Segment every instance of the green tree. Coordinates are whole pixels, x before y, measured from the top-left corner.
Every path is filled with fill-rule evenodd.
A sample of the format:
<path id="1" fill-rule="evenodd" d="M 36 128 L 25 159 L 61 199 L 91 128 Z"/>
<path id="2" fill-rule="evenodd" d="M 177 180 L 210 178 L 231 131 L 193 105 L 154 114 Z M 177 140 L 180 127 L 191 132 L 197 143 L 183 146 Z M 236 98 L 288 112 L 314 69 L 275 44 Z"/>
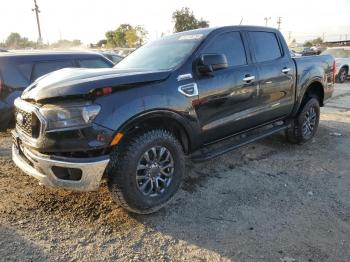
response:
<path id="1" fill-rule="evenodd" d="M 173 22 L 175 23 L 174 28 L 174 32 L 180 32 L 194 29 L 203 28 L 209 27 L 209 22 L 205 20 L 196 18 L 193 13 L 188 7 L 185 7 L 180 10 L 176 10 L 172 15 Z"/>
<path id="2" fill-rule="evenodd" d="M 5 42 L 5 46 L 8 48 L 14 49 L 21 48 L 36 47 L 36 43 L 32 41 L 28 40 L 29 39 L 25 37 L 21 37 L 19 33 L 13 32 L 7 38 Z"/>
<path id="3" fill-rule="evenodd" d="M 320 45 L 323 43 L 323 39 L 320 37 L 314 39 L 313 40 L 305 41 L 304 46 L 308 47 Z"/>
<path id="4" fill-rule="evenodd" d="M 99 48 L 106 46 L 107 44 L 107 40 L 105 39 L 101 39 L 103 40 L 98 41 L 96 45 L 96 47 L 101 47 Z"/>
<path id="5" fill-rule="evenodd" d="M 106 39 L 106 45 L 113 47 L 116 46 L 114 38 L 114 33 L 115 35 L 114 31 L 108 31 L 105 33 Z"/>
<path id="6" fill-rule="evenodd" d="M 132 25 L 128 24 L 122 24 L 115 30 L 106 32 L 107 46 L 110 47 L 135 47 L 143 43 L 147 35 L 147 31 L 141 26 L 137 26 L 133 27 Z"/>
<path id="7" fill-rule="evenodd" d="M 128 47 L 133 47 L 137 42 L 138 38 L 137 33 L 135 28 L 133 28 L 129 29 L 129 30 L 125 32 L 125 40 Z"/>
<path id="8" fill-rule="evenodd" d="M 142 26 L 137 26 L 135 27 L 138 38 L 138 45 L 142 45 L 147 38 L 148 33 L 146 29 Z"/>

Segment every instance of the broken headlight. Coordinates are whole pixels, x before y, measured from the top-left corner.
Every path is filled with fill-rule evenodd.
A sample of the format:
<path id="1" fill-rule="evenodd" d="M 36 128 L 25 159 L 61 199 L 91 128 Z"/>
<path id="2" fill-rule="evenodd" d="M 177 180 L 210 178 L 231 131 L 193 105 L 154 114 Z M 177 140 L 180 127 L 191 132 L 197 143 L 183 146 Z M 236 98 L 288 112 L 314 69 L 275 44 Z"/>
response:
<path id="1" fill-rule="evenodd" d="M 47 124 L 47 131 L 66 129 L 73 129 L 85 127 L 90 125 L 100 111 L 101 107 L 96 104 L 82 104 L 78 105 L 70 104 L 66 104 L 64 105 L 45 105 L 40 108 L 40 112 L 46 120 Z"/>

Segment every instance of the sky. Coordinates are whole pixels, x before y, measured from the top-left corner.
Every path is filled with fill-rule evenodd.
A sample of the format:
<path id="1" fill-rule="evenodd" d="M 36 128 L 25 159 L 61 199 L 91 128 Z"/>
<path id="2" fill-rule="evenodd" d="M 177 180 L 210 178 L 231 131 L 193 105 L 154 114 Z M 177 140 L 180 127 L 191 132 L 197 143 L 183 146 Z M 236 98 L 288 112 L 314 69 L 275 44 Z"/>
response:
<path id="1" fill-rule="evenodd" d="M 104 37 L 106 31 L 116 29 L 120 24 L 125 23 L 144 26 L 149 33 L 148 39 L 152 40 L 160 37 L 162 33 L 170 34 L 173 29 L 172 12 L 183 7 L 189 7 L 194 13 L 197 18 L 202 18 L 209 21 L 210 26 L 238 25 L 243 18 L 242 24 L 251 25 L 265 25 L 264 17 L 269 17 L 268 26 L 277 27 L 277 17 L 282 17 L 281 31 L 287 39 L 296 39 L 299 43 L 322 35 L 326 41 L 345 40 L 347 33 L 347 39 L 350 39 L 350 0 L 334 0 L 330 1 L 320 0 L 295 0 L 291 1 L 273 0 L 218 0 L 212 1 L 198 0 L 65 0 L 36 0 L 41 11 L 40 18 L 43 40 L 51 43 L 61 39 L 79 39 L 86 43 L 95 43 Z M 32 10 L 34 6 L 34 0 L 0 0 L 0 42 L 4 41 L 11 32 L 17 32 L 32 40 L 37 40 L 38 36 L 35 14 Z"/>

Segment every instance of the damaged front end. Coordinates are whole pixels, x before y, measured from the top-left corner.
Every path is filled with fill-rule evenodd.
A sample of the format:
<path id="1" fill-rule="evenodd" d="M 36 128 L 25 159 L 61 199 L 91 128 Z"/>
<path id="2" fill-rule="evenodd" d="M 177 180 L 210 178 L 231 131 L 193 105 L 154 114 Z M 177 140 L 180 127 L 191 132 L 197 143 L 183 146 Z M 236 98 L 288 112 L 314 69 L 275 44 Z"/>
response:
<path id="1" fill-rule="evenodd" d="M 86 191 L 90 191 L 98 189 L 106 168 L 109 162 L 110 143 L 113 137 L 114 131 L 93 123 L 93 121 L 99 112 L 100 106 L 91 102 L 82 100 L 75 100 L 72 102 L 59 102 L 42 105 L 37 103 L 31 103 L 19 98 L 15 102 L 15 108 L 16 129 L 12 132 L 13 140 L 13 149 L 12 147 L 13 160 L 19 168 L 28 174 L 38 179 L 41 184 L 49 186 L 66 188 L 71 190 Z"/>
<path id="2" fill-rule="evenodd" d="M 170 71 L 158 71 L 107 69 L 81 69 L 64 69 L 56 71 L 42 77 L 27 88 L 23 93 L 21 97 L 15 100 L 15 112 L 16 128 L 13 132 L 13 160 L 23 171 L 37 178 L 43 185 L 61 187 L 73 190 L 86 191 L 97 190 L 109 161 L 112 145 L 116 145 L 121 138 L 121 134 L 115 134 L 115 130 L 105 127 L 103 123 L 109 124 L 105 113 L 110 109 L 116 109 L 114 104 L 104 104 L 104 108 L 95 102 L 101 97 L 111 95 L 118 91 L 124 91 L 129 88 L 133 88 L 152 83 L 156 83 L 169 77 Z M 98 121 L 97 117 L 101 117 L 106 121 Z"/>

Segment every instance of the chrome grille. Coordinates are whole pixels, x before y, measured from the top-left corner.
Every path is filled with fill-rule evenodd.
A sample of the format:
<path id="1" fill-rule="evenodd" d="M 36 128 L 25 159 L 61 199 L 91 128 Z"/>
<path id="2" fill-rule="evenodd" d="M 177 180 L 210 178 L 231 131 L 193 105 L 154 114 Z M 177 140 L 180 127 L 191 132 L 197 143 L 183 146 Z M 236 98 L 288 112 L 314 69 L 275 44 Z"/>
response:
<path id="1" fill-rule="evenodd" d="M 32 122 L 33 116 L 32 118 L 32 113 L 26 112 L 25 111 L 18 108 L 16 108 L 15 112 L 16 112 L 15 116 L 16 122 L 17 127 L 18 127 L 27 134 L 31 136 L 32 136 Z"/>
<path id="2" fill-rule="evenodd" d="M 44 120 L 41 118 L 38 107 L 36 105 L 23 100 L 21 98 L 17 98 L 14 102 L 15 108 L 15 116 L 16 128 L 24 134 L 32 138 L 36 139 L 40 136 L 43 123 Z"/>

